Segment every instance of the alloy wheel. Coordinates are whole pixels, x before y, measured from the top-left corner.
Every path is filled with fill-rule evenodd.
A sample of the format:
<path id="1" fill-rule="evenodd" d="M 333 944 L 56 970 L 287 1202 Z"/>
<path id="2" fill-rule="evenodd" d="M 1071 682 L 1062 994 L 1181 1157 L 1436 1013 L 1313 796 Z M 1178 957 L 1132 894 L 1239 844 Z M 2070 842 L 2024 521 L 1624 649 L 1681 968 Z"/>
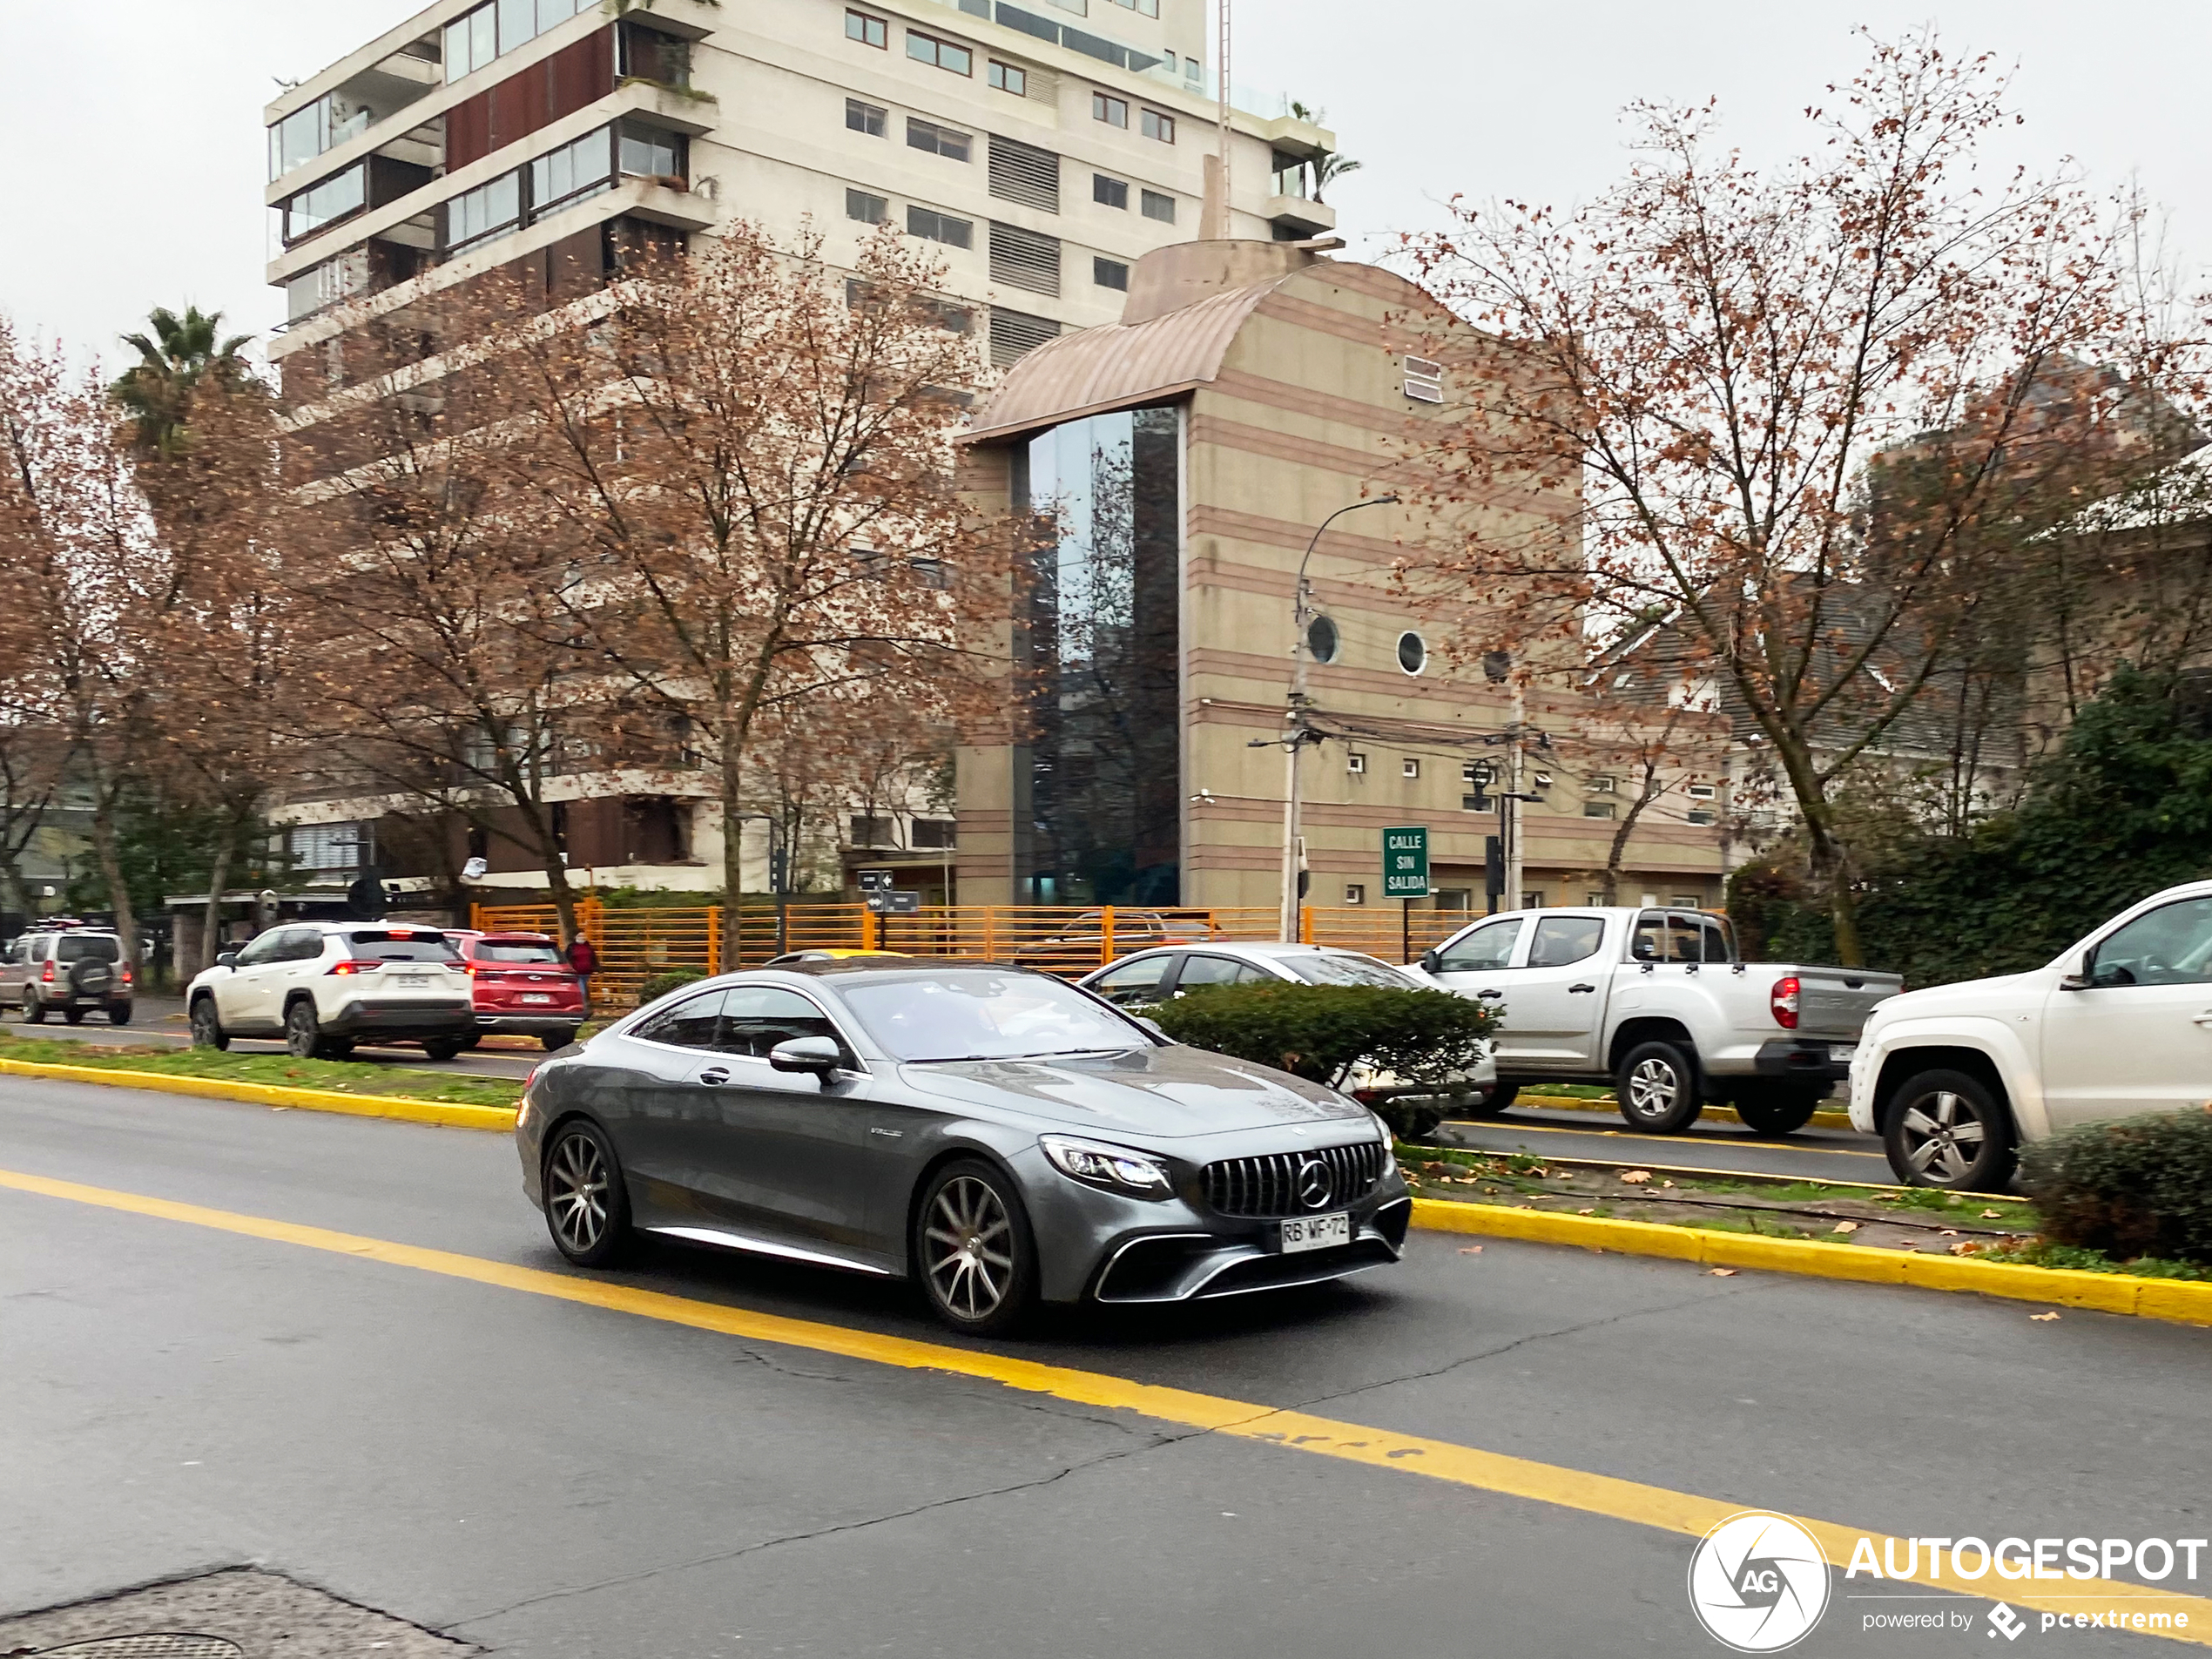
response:
<path id="1" fill-rule="evenodd" d="M 1674 1067 L 1656 1057 L 1646 1059 L 1636 1065 L 1629 1074 L 1628 1105 L 1632 1115 L 1648 1121 L 1663 1118 L 1673 1109 L 1682 1084 Z"/>
<path id="2" fill-rule="evenodd" d="M 967 1321 L 985 1319 L 998 1309 L 1013 1285 L 1012 1226 L 1003 1202 L 988 1183 L 965 1174 L 946 1183 L 934 1198 L 925 1231 L 925 1271 L 941 1305 Z"/>
<path id="3" fill-rule="evenodd" d="M 1973 1168 L 1987 1137 L 1987 1129 L 1971 1103 L 1957 1092 L 1940 1089 L 1905 1107 L 1902 1120 L 1902 1139 L 1905 1157 L 1914 1170 L 1946 1185 L 1963 1181 Z"/>
<path id="4" fill-rule="evenodd" d="M 547 1173 L 548 1212 L 562 1242 L 573 1252 L 583 1255 L 596 1248 L 606 1232 L 609 1217 L 609 1170 L 597 1144 L 590 1136 L 577 1132 L 563 1138 L 549 1161 Z"/>

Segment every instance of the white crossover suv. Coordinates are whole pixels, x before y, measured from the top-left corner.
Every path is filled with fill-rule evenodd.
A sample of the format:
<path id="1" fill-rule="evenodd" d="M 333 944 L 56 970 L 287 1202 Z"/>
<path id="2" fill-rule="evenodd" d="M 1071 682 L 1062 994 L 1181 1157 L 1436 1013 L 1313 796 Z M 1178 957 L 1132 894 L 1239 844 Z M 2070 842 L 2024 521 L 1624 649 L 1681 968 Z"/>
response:
<path id="1" fill-rule="evenodd" d="M 420 1043 L 432 1060 L 451 1059 L 475 1029 L 468 964 L 442 932 L 431 928 L 388 924 L 303 922 L 272 927 L 196 977 L 186 988 L 188 1015 L 195 1044 L 220 1049 L 236 1036 L 281 1037 L 298 1058 L 343 1058 L 358 1043 Z"/>
<path id="2" fill-rule="evenodd" d="M 1855 1128 L 1884 1135 L 1889 1159 L 1900 1181 L 1919 1185 L 1998 1192 L 2013 1174 L 2017 1146 L 2082 1123 L 2131 1115 L 2199 1108 L 2212 1099 L 2212 881 L 2197 881 L 2159 892 L 2112 918 L 2044 967 L 2020 974 L 1932 987 L 1883 1001 L 1866 1024 L 1851 1069 L 1851 1111 Z"/>

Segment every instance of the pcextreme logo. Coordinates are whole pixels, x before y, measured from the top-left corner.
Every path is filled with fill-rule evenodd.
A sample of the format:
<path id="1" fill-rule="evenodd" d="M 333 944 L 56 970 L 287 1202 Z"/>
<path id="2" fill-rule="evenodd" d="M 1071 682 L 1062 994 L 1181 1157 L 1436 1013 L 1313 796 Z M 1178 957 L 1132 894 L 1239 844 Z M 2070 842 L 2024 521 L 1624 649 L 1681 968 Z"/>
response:
<path id="1" fill-rule="evenodd" d="M 1749 1511 L 1727 1517 L 1706 1533 L 1693 1554 L 1689 1575 L 1689 1595 L 1694 1611 L 1708 1633 L 1728 1647 L 1742 1653 L 1773 1653 L 1791 1647 L 1815 1629 L 1827 1606 L 1830 1592 L 1830 1570 L 1817 1542 L 1804 1527 L 1791 1518 L 1770 1512 Z"/>

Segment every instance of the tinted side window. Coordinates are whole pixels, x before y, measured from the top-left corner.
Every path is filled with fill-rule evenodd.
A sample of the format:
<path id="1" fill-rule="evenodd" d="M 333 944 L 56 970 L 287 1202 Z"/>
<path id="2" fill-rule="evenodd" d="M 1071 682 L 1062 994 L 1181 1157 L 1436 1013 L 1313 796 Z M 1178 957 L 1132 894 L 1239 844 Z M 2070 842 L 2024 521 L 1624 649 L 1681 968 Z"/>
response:
<path id="1" fill-rule="evenodd" d="M 1163 954 L 1127 962 L 1103 975 L 1089 988 L 1117 1004 L 1129 1007 L 1145 1006 L 1160 1001 L 1160 985 L 1173 956 Z"/>
<path id="2" fill-rule="evenodd" d="M 309 961 L 319 957 L 324 953 L 326 935 L 309 930 L 299 930 L 290 936 L 280 960 L 290 961 Z"/>
<path id="3" fill-rule="evenodd" d="M 828 1036 L 844 1045 L 833 1023 L 812 1001 L 794 992 L 772 987 L 732 988 L 723 995 L 722 1031 L 715 1045 L 723 1051 L 765 1059 L 777 1044 L 804 1036 Z"/>
<path id="4" fill-rule="evenodd" d="M 1700 927 L 1696 920 L 1648 911 L 1639 917 L 1631 945 L 1631 958 L 1638 962 L 1688 963 L 1701 961 L 1703 956 Z M 1722 941 L 1716 961 L 1726 961 L 1724 937 L 1716 932 L 1716 941 Z"/>
<path id="5" fill-rule="evenodd" d="M 111 937 L 74 935 L 65 937 L 59 941 L 58 960 L 66 962 L 91 961 L 114 962 L 120 960 L 119 941 Z"/>
<path id="6" fill-rule="evenodd" d="M 1493 969 L 1507 966 L 1527 919 L 1522 916 L 1483 924 L 1441 953 L 1438 970 L 1447 972 Z"/>
<path id="7" fill-rule="evenodd" d="M 1177 982 L 1178 989 L 1187 989 L 1207 985 L 1230 984 L 1272 977 L 1262 970 L 1232 959 L 1204 954 L 1192 954 L 1185 956 Z"/>
<path id="8" fill-rule="evenodd" d="M 2126 924 L 2096 948 L 2092 981 L 2097 987 L 2212 981 L 2212 899 L 2196 899 L 2163 906 Z"/>
<path id="9" fill-rule="evenodd" d="M 281 960 L 293 929 L 275 929 L 258 935 L 239 951 L 237 964 L 239 968 L 249 967 Z"/>
<path id="10" fill-rule="evenodd" d="M 1582 961 L 1596 953 L 1602 942 L 1604 925 L 1602 918 L 1581 916 L 1545 917 L 1538 921 L 1527 962 L 1530 968 L 1564 966 Z"/>
<path id="11" fill-rule="evenodd" d="M 715 1047 L 725 992 L 718 989 L 686 999 L 656 1015 L 631 1034 L 639 1038 L 685 1048 L 708 1049 Z"/>

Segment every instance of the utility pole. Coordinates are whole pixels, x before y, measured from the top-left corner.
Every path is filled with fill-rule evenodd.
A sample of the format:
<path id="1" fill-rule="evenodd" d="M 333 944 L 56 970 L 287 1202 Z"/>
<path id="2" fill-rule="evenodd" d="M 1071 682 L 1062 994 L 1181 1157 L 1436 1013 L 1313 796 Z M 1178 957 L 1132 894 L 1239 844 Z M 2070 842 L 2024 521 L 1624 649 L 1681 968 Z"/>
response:
<path id="1" fill-rule="evenodd" d="M 1518 910 L 1523 903 L 1521 804 L 1532 797 L 1523 792 L 1523 758 L 1526 710 L 1525 689 L 1517 678 L 1514 684 L 1512 727 L 1514 737 L 1510 747 L 1509 785 L 1504 800 L 1506 887 L 1507 908 Z"/>
<path id="2" fill-rule="evenodd" d="M 1279 939 L 1285 943 L 1298 942 L 1299 900 L 1301 782 L 1299 762 L 1303 748 L 1319 738 L 1305 724 L 1311 700 L 1307 693 L 1308 631 L 1313 617 L 1308 567 L 1321 534 L 1340 516 L 1363 509 L 1396 503 L 1399 498 L 1393 493 L 1349 504 L 1327 516 L 1315 529 L 1298 566 L 1294 589 L 1293 671 L 1286 702 L 1285 737 L 1278 740 L 1255 739 L 1247 746 L 1260 747 L 1278 741 L 1285 752 L 1285 807 L 1283 840 Z"/>
<path id="3" fill-rule="evenodd" d="M 1217 239 L 1228 240 L 1231 235 L 1231 0 L 1217 0 L 1217 37 L 1216 71 L 1217 84 L 1217 181 L 1218 188 L 1216 222 L 1211 233 Z"/>

